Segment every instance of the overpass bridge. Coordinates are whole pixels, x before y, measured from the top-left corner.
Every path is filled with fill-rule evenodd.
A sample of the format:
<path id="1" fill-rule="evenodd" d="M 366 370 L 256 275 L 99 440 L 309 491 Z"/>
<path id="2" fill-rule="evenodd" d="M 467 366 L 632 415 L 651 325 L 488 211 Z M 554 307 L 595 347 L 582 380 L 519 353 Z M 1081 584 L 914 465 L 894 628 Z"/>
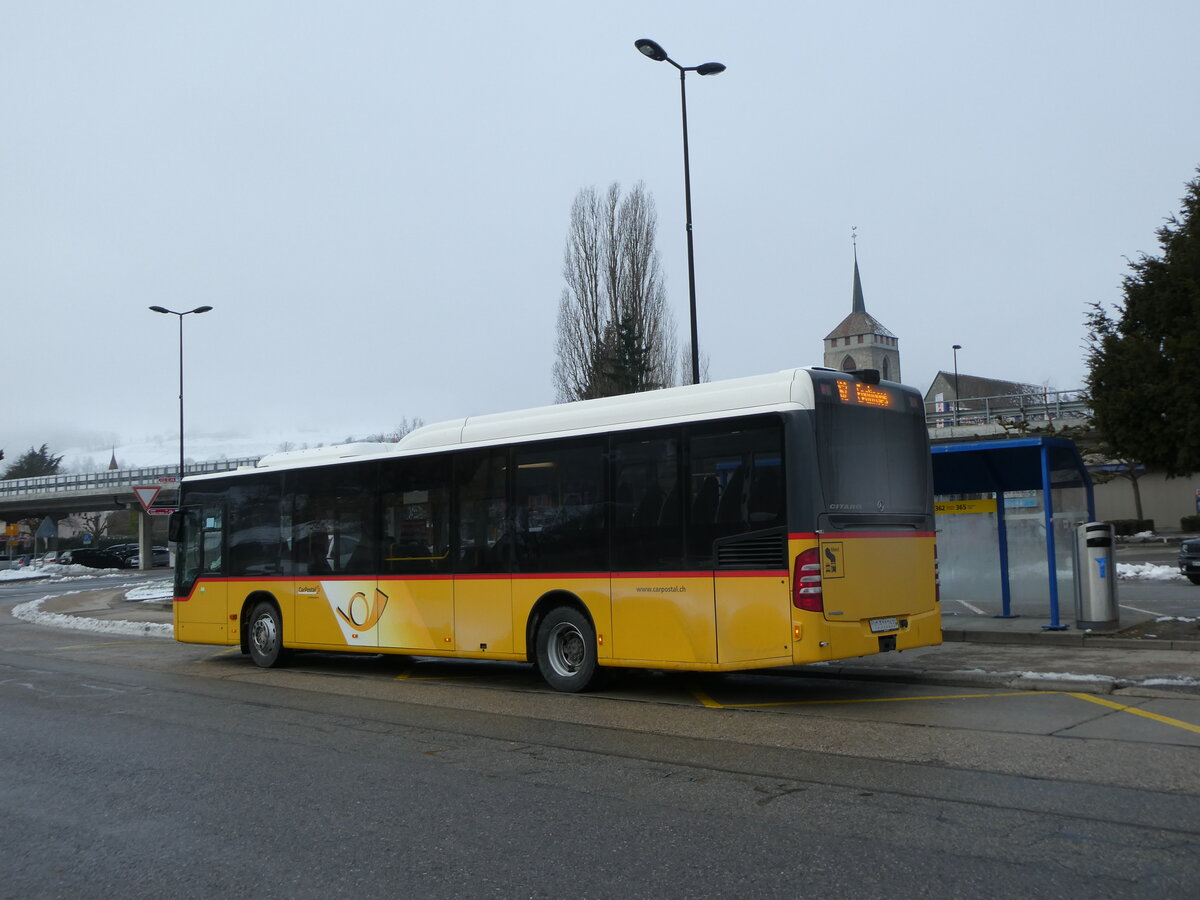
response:
<path id="1" fill-rule="evenodd" d="M 1080 390 L 1070 391 L 1046 391 L 1036 394 L 1014 394 L 980 398 L 964 398 L 959 401 L 929 402 L 925 404 L 926 421 L 931 442 L 940 443 L 1024 435 L 1024 429 L 1031 427 L 1053 431 L 1086 426 L 1091 418 L 1091 407 Z"/>
<path id="2" fill-rule="evenodd" d="M 134 488 L 153 486 L 161 490 L 154 503 L 159 507 L 171 507 L 176 501 L 178 465 L 76 474 L 65 474 L 6 480 L 0 480 L 0 520 L 12 523 L 22 519 L 50 517 L 55 519 L 78 513 L 143 509 Z M 239 467 L 253 465 L 259 457 L 250 457 L 189 464 L 185 468 L 185 475 L 230 471 Z"/>

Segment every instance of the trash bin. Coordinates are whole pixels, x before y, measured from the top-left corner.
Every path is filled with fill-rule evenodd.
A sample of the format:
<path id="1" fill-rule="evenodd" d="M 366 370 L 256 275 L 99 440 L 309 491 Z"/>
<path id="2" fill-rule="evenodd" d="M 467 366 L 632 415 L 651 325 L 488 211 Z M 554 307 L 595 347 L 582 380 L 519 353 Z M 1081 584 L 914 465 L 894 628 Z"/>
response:
<path id="1" fill-rule="evenodd" d="M 1110 630 L 1116 628 L 1119 622 L 1116 585 L 1115 530 L 1111 523 L 1089 522 L 1077 527 L 1076 554 L 1077 564 L 1075 585 L 1076 605 L 1076 628 Z"/>

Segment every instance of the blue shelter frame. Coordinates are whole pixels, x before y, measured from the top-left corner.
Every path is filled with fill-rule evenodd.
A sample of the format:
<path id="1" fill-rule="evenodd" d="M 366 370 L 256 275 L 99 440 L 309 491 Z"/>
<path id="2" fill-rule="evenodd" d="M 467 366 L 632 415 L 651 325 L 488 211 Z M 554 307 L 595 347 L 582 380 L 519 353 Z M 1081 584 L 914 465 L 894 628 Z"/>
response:
<path id="1" fill-rule="evenodd" d="M 1059 620 L 1052 490 L 1058 488 L 1085 488 L 1088 521 L 1095 520 L 1094 494 L 1092 480 L 1074 443 L 1064 438 L 1037 437 L 1016 439 L 933 445 L 932 450 L 934 495 L 996 493 L 1000 568 L 1003 612 L 999 618 L 1012 618 L 1004 496 L 1007 492 L 1037 490 L 1041 492 L 1044 511 L 1051 623 L 1043 628 L 1050 630 L 1066 630 Z"/>

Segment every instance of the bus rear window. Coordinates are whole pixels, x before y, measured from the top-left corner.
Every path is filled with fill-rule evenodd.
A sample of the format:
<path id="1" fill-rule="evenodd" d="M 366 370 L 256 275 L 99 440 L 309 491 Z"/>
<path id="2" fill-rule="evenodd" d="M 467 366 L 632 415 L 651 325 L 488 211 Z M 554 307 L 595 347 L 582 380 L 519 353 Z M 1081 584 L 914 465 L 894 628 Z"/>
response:
<path id="1" fill-rule="evenodd" d="M 899 392 L 892 406 L 884 407 L 819 399 L 816 405 L 816 440 L 822 488 L 827 511 L 878 514 L 924 514 L 930 512 L 931 498 L 929 444 L 920 402 L 908 403 L 909 397 Z"/>

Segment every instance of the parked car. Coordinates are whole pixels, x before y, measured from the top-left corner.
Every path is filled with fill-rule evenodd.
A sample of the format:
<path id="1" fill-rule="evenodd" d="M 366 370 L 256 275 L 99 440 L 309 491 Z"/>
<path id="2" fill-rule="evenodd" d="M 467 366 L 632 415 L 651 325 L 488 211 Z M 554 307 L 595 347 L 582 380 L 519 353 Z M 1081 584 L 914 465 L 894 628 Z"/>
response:
<path id="1" fill-rule="evenodd" d="M 152 550 L 152 566 L 170 566 L 170 554 L 168 549 L 164 547 L 154 547 Z M 126 565 L 130 568 L 140 568 L 140 554 L 136 552 L 126 557 Z"/>
<path id="2" fill-rule="evenodd" d="M 41 567 L 56 564 L 58 555 L 57 551 L 49 551 L 35 561 L 35 566 Z"/>
<path id="3" fill-rule="evenodd" d="M 1179 571 L 1194 584 L 1200 585 L 1200 538 L 1182 541 L 1179 558 Z"/>
<path id="4" fill-rule="evenodd" d="M 72 564 L 73 552 L 72 550 L 59 551 L 58 558 L 58 563 L 62 565 L 68 565 Z"/>
<path id="5" fill-rule="evenodd" d="M 108 568 L 123 568 L 124 562 L 121 557 L 106 550 L 99 550 L 86 548 L 73 551 L 72 558 L 74 564 L 87 566 L 93 568 L 103 569 Z"/>

